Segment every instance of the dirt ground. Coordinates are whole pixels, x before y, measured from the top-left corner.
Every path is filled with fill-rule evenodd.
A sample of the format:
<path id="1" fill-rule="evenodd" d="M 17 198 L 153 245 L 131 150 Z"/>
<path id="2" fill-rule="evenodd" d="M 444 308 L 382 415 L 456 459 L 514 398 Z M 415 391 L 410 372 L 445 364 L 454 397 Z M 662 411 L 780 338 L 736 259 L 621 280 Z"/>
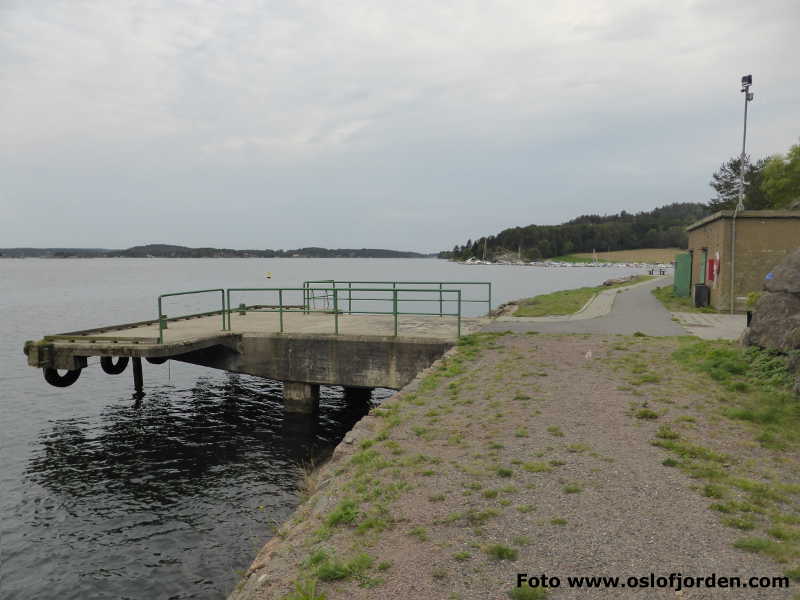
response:
<path id="1" fill-rule="evenodd" d="M 704 480 L 669 461 L 671 453 L 655 444 L 667 423 L 681 440 L 708 445 L 707 453 L 726 453 L 721 467 L 753 475 L 754 465 L 769 463 L 771 476 L 790 482 L 800 482 L 797 461 L 757 445 L 749 428 L 717 417 L 705 380 L 679 371 L 668 359 L 679 340 L 630 336 L 510 334 L 474 335 L 471 344 L 457 347 L 358 424 L 323 467 L 306 477 L 309 498 L 261 552 L 230 599 L 497 599 L 794 598 L 793 589 L 619 588 L 612 590 L 569 587 L 567 577 L 594 576 L 659 578 L 675 573 L 693 577 L 781 577 L 790 565 L 734 547 L 743 531 L 723 524 L 723 515 L 710 508 L 716 500 Z M 519 573 L 549 578 L 550 589 L 515 588 Z"/>

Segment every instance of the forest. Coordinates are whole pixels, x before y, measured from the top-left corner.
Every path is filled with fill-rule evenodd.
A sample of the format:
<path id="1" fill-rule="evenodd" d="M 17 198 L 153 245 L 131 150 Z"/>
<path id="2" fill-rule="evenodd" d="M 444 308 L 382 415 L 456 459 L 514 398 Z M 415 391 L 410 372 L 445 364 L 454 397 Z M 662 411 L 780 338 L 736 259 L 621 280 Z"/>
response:
<path id="1" fill-rule="evenodd" d="M 495 235 L 467 241 L 464 245 L 456 245 L 451 252 L 442 252 L 439 257 L 463 260 L 471 257 L 492 260 L 504 255 L 513 254 L 526 261 L 551 258 L 578 252 L 607 251 L 648 248 L 686 247 L 687 239 L 686 226 L 710 213 L 709 208 L 702 203 L 674 203 L 653 210 L 636 213 L 621 212 L 613 215 L 583 215 L 559 225 L 531 225 L 506 229 Z"/>

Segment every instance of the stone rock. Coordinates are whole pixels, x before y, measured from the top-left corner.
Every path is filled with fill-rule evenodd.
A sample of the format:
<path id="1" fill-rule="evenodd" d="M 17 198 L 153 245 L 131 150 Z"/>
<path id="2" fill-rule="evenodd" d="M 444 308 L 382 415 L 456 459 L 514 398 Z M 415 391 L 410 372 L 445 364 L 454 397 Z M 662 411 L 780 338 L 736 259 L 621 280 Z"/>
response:
<path id="1" fill-rule="evenodd" d="M 767 293 L 761 297 L 755 307 L 752 320 L 746 336 L 746 344 L 754 345 L 786 352 L 800 348 L 800 296 L 788 293 Z"/>
<path id="2" fill-rule="evenodd" d="M 630 276 L 623 277 L 608 279 L 601 284 L 604 286 L 610 286 L 618 284 L 625 283 L 632 280 L 635 277 L 632 275 Z"/>
<path id="3" fill-rule="evenodd" d="M 772 277 L 764 282 L 764 289 L 769 292 L 779 292 L 793 294 L 800 294 L 800 247 L 785 257 L 783 261 L 780 263 L 771 271 Z"/>

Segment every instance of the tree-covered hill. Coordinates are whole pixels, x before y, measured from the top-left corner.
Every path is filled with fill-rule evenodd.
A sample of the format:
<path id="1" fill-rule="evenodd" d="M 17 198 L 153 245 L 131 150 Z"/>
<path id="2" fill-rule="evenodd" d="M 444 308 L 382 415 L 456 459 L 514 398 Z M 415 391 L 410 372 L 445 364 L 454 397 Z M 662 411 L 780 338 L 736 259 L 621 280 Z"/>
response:
<path id="1" fill-rule="evenodd" d="M 13 258 L 35 257 L 42 258 L 298 258 L 425 258 L 433 256 L 415 252 L 365 248 L 357 249 L 330 249 L 318 247 L 309 247 L 287 250 L 258 249 L 242 250 L 208 247 L 194 248 L 176 245 L 162 244 L 149 244 L 121 250 L 107 249 L 55 248 L 0 248 L 0 257 Z"/>
<path id="2" fill-rule="evenodd" d="M 555 257 L 576 252 L 608 251 L 647 248 L 686 247 L 687 241 L 686 226 L 710 213 L 709 209 L 701 203 L 675 203 L 652 210 L 634 214 L 623 211 L 613 215 L 583 215 L 560 225 L 531 225 L 506 229 L 495 235 L 467 241 L 464 245 L 454 247 L 452 252 L 442 253 L 443 257 L 462 259 L 484 257 L 484 246 L 486 258 L 491 259 L 504 254 L 518 254 L 525 260 L 532 260 Z"/>

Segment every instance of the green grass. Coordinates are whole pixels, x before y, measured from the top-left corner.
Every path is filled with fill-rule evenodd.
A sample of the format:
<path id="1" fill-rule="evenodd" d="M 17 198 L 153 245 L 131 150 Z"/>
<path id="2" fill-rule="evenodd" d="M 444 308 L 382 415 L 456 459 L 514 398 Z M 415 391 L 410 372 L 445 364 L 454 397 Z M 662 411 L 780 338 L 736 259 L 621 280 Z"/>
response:
<path id="1" fill-rule="evenodd" d="M 636 276 L 629 282 L 607 286 L 584 287 L 568 290 L 564 290 L 536 296 L 531 298 L 521 300 L 516 311 L 513 316 L 522 317 L 536 317 L 554 315 L 565 315 L 572 314 L 578 311 L 595 295 L 604 290 L 627 286 L 651 279 L 651 276 Z"/>
<path id="2" fill-rule="evenodd" d="M 678 433 L 671 429 L 670 425 L 661 425 L 656 433 L 656 437 L 663 439 L 667 439 L 672 440 L 677 439 L 681 436 Z"/>
<path id="3" fill-rule="evenodd" d="M 343 524 L 351 524 L 358 518 L 359 514 L 358 505 L 354 500 L 347 499 L 340 502 L 337 506 L 325 519 L 325 524 L 330 527 Z"/>
<path id="4" fill-rule="evenodd" d="M 672 285 L 654 288 L 651 292 L 664 306 L 668 311 L 675 312 L 717 313 L 718 311 L 710 306 L 696 308 L 691 297 L 681 297 L 674 294 Z"/>
<path id="5" fill-rule="evenodd" d="M 745 349 L 731 342 L 713 341 L 699 341 L 692 343 L 685 343 L 672 354 L 674 360 L 688 369 L 704 373 L 717 382 L 727 391 L 727 406 L 723 407 L 723 414 L 730 419 L 751 422 L 757 429 L 756 439 L 765 447 L 778 450 L 784 450 L 800 445 L 800 406 L 791 390 L 793 378 L 787 367 L 787 358 L 777 353 L 752 347 Z"/>
<path id="6" fill-rule="evenodd" d="M 540 462 L 531 462 L 529 463 L 523 463 L 523 469 L 529 472 L 535 473 L 544 472 L 549 472 L 553 470 L 552 466 L 546 463 Z"/>
<path id="7" fill-rule="evenodd" d="M 734 547 L 750 552 L 766 554 L 776 560 L 777 562 L 784 563 L 800 555 L 796 547 L 785 543 L 764 538 L 751 537 L 738 540 L 734 543 Z"/>
<path id="8" fill-rule="evenodd" d="M 508 594 L 512 600 L 544 600 L 547 596 L 547 589 L 536 587 L 518 587 L 512 589 Z"/>
<path id="9" fill-rule="evenodd" d="M 295 590 L 283 598 L 285 600 L 323 600 L 327 599 L 325 594 L 317 592 L 317 581 L 314 579 L 309 580 L 299 581 L 295 582 Z"/>
<path id="10" fill-rule="evenodd" d="M 660 416 L 655 412 L 647 408 L 641 408 L 635 414 L 636 418 L 640 419 L 651 420 L 656 419 Z"/>
<path id="11" fill-rule="evenodd" d="M 486 548 L 486 553 L 495 560 L 516 560 L 518 556 L 517 550 L 501 544 L 493 544 Z"/>
<path id="12" fill-rule="evenodd" d="M 360 576 L 367 570 L 371 568 L 374 562 L 374 558 L 364 552 L 356 555 L 349 560 L 343 561 L 334 556 L 326 557 L 317 567 L 315 573 L 316 577 L 322 581 L 335 581 Z"/>
<path id="13" fill-rule="evenodd" d="M 562 437 L 565 435 L 564 434 L 560 427 L 556 426 L 550 426 L 548 427 L 547 428 L 547 432 L 556 437 Z"/>

